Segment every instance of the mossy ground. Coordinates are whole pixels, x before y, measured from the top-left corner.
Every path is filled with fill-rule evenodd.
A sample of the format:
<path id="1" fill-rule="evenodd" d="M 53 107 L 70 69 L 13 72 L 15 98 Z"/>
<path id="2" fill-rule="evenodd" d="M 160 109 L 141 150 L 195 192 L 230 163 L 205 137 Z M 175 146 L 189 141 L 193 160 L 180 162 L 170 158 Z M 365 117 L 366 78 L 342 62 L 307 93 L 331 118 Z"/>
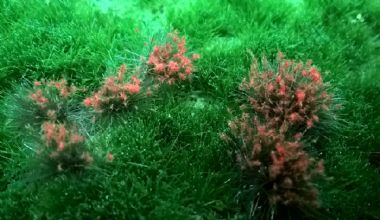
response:
<path id="1" fill-rule="evenodd" d="M 339 130 L 328 135 L 319 148 L 320 157 L 326 162 L 326 180 L 318 184 L 322 206 L 314 216 L 335 219 L 380 219 L 380 147 L 380 2 L 373 0 L 308 0 L 300 1 L 220 0 L 172 1 L 168 0 L 108 1 L 35 0 L 25 1 L 3 0 L 0 4 L 0 97 L 2 105 L 12 105 L 6 102 L 24 80 L 65 78 L 70 82 L 93 90 L 100 84 L 104 76 L 114 71 L 121 63 L 136 64 L 140 56 L 149 54 L 151 37 L 159 40 L 170 30 L 176 29 L 187 37 L 189 49 L 202 55 L 191 81 L 161 92 L 148 109 L 125 114 L 90 133 L 89 145 L 99 157 L 113 151 L 115 158 L 112 163 L 102 162 L 80 174 L 51 174 L 36 168 L 33 149 L 23 135 L 24 131 L 10 129 L 12 112 L 2 111 L 0 133 L 0 217 L 7 219 L 71 219 L 75 218 L 156 219 L 244 219 L 247 213 L 236 201 L 239 190 L 239 168 L 218 135 L 228 129 L 227 123 L 230 118 L 227 108 L 237 107 L 233 97 L 242 79 L 247 73 L 251 59 L 246 49 L 259 56 L 266 54 L 271 58 L 281 49 L 289 58 L 303 60 L 312 59 L 321 70 L 325 81 L 330 83 L 344 107 L 338 112 Z M 301 219 L 300 213 L 289 213 L 290 218 Z"/>

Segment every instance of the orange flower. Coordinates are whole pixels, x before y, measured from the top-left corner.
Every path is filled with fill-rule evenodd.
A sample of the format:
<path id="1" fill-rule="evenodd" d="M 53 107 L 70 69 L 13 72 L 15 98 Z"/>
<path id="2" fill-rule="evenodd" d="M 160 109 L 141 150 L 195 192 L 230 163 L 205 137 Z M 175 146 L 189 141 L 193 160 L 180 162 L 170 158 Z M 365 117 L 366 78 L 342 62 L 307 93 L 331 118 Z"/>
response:
<path id="1" fill-rule="evenodd" d="M 45 138 L 47 142 L 50 142 L 52 139 L 54 135 L 55 125 L 51 123 L 47 122 L 46 122 L 42 125 L 43 129 Z"/>
<path id="2" fill-rule="evenodd" d="M 283 86 L 281 86 L 279 90 L 279 95 L 281 96 L 285 96 L 286 95 L 286 91 L 287 89 L 285 85 Z"/>
<path id="3" fill-rule="evenodd" d="M 319 82 L 321 78 L 320 74 L 315 68 L 311 68 L 309 72 L 310 72 L 310 75 L 313 79 L 313 81 L 318 82 Z"/>
<path id="4" fill-rule="evenodd" d="M 124 88 L 131 94 L 135 94 L 139 92 L 140 91 L 140 87 L 139 85 L 131 84 L 126 84 Z"/>
<path id="5" fill-rule="evenodd" d="M 294 124 L 294 123 L 298 123 L 297 122 L 302 120 L 301 116 L 297 113 L 295 112 L 294 112 L 290 114 L 289 117 L 289 121 Z"/>
<path id="6" fill-rule="evenodd" d="M 152 53 L 149 57 L 148 62 L 149 65 L 153 65 L 158 63 L 158 58 L 153 54 Z"/>
<path id="7" fill-rule="evenodd" d="M 163 63 L 160 63 L 156 64 L 154 69 L 156 73 L 161 73 L 165 71 L 165 64 Z"/>
<path id="8" fill-rule="evenodd" d="M 134 74 L 131 78 L 131 79 L 133 82 L 134 83 L 137 85 L 140 85 L 141 81 L 142 80 L 139 80 Z"/>
<path id="9" fill-rule="evenodd" d="M 185 56 L 181 56 L 180 59 L 183 66 L 186 66 L 191 64 L 191 61 L 186 57 Z"/>
<path id="10" fill-rule="evenodd" d="M 171 73 L 172 72 L 175 73 L 173 72 L 178 72 L 179 71 L 179 67 L 177 63 L 173 61 L 171 61 L 168 63 L 168 67 Z"/>
<path id="11" fill-rule="evenodd" d="M 84 105 L 88 107 L 92 105 L 92 98 L 88 98 L 90 97 L 87 98 L 83 101 Z"/>
<path id="12" fill-rule="evenodd" d="M 269 92 L 273 92 L 275 88 L 274 87 L 272 83 L 269 83 L 267 87 L 267 91 Z"/>
<path id="13" fill-rule="evenodd" d="M 110 162 L 112 162 L 114 159 L 114 157 L 112 153 L 110 152 L 106 155 L 106 159 Z"/>
<path id="14" fill-rule="evenodd" d="M 279 143 L 277 143 L 275 147 L 277 152 L 280 154 L 278 155 L 285 155 L 285 149 L 283 145 Z"/>
<path id="15" fill-rule="evenodd" d="M 59 151 L 63 151 L 65 147 L 65 145 L 63 141 L 61 142 L 59 142 L 58 147 L 58 149 Z"/>
<path id="16" fill-rule="evenodd" d="M 185 80 L 186 78 L 186 77 L 182 72 L 181 74 L 180 72 L 179 77 L 181 80 Z"/>
<path id="17" fill-rule="evenodd" d="M 312 128 L 314 124 L 312 119 L 308 119 L 307 122 L 307 127 L 308 129 Z"/>
<path id="18" fill-rule="evenodd" d="M 185 73 L 189 75 L 192 73 L 192 68 L 191 67 L 188 67 L 185 69 Z"/>
<path id="19" fill-rule="evenodd" d="M 298 103 L 301 104 L 302 104 L 305 98 L 305 92 L 303 90 L 297 89 L 295 93 L 296 98 Z"/>
<path id="20" fill-rule="evenodd" d="M 61 96 L 66 97 L 69 95 L 69 92 L 66 87 L 65 87 L 61 89 L 60 92 Z"/>

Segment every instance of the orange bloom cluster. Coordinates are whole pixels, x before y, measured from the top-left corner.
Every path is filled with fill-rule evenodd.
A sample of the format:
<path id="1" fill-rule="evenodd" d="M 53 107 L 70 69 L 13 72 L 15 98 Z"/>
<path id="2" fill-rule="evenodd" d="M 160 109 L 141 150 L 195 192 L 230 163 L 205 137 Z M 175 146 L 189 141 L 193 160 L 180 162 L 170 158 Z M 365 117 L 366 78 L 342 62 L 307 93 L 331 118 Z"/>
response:
<path id="1" fill-rule="evenodd" d="M 83 102 L 85 106 L 94 108 L 97 112 L 102 112 L 106 110 L 117 111 L 128 107 L 128 104 L 130 97 L 139 93 L 141 89 L 141 81 L 135 76 L 131 76 L 131 82 L 124 83 L 124 81 L 126 70 L 126 65 L 122 64 L 118 71 L 117 76 L 111 76 L 105 79 L 102 87 L 92 96 L 86 98 Z"/>
<path id="2" fill-rule="evenodd" d="M 279 52 L 276 69 L 270 68 L 267 60 L 263 58 L 260 69 L 257 60 L 252 62 L 249 78 L 244 80 L 240 88 L 245 95 L 246 99 L 241 107 L 242 115 L 229 123 L 230 130 L 233 138 L 240 141 L 240 153 L 236 156 L 243 171 L 260 177 L 264 182 L 260 183 L 268 196 L 269 204 L 298 205 L 318 205 L 317 197 L 318 193 L 311 182 L 314 177 L 323 174 L 323 161 L 316 161 L 303 150 L 302 137 L 306 131 L 314 126 L 314 122 L 318 122 L 320 112 L 327 111 L 330 101 L 330 97 L 326 92 L 319 72 L 309 63 L 305 64 L 283 59 L 283 54 Z M 221 135 L 228 142 L 231 138 Z"/>
<path id="3" fill-rule="evenodd" d="M 33 93 L 30 96 L 30 97 L 36 104 L 41 106 L 41 107 L 45 105 L 49 100 L 44 96 L 42 91 L 43 90 L 39 89 L 37 90 Z"/>
<path id="4" fill-rule="evenodd" d="M 186 50 L 186 41 L 185 37 L 179 37 L 177 32 L 172 33 L 167 34 L 172 41 L 164 45 L 154 47 L 152 52 L 149 57 L 147 63 L 154 74 L 155 79 L 162 83 L 172 84 L 179 80 L 185 80 L 192 74 L 194 70 L 192 62 L 200 58 L 200 54 L 192 54 L 191 58 L 188 58 L 185 54 Z"/>
<path id="5" fill-rule="evenodd" d="M 278 133 L 275 129 L 262 125 L 255 119 L 253 124 L 250 124 L 250 117 L 246 115 L 237 120 L 230 122 L 231 131 L 234 136 L 242 139 L 241 153 L 237 155 L 237 159 L 243 171 L 249 173 L 254 173 L 258 179 L 264 179 L 262 184 L 271 205 L 279 204 L 288 205 L 307 205 L 318 206 L 318 192 L 310 181 L 315 177 L 323 175 L 324 170 L 322 161 L 316 162 L 312 157 L 311 159 L 302 148 L 302 143 L 296 140 L 287 141 L 284 136 Z"/>
<path id="6" fill-rule="evenodd" d="M 286 133 L 290 127 L 302 131 L 312 128 L 319 119 L 318 115 L 323 111 L 328 111 L 331 100 L 331 96 L 325 92 L 326 89 L 322 81 L 321 75 L 315 67 L 312 67 L 310 61 L 306 64 L 284 59 L 281 51 L 278 55 L 277 66 L 274 70 L 270 68 L 264 56 L 262 63 L 263 71 L 259 70 L 257 60 L 254 60 L 251 67 L 249 80 L 245 79 L 241 85 L 241 90 L 249 96 L 248 104 L 241 107 L 250 109 L 259 114 L 261 118 L 272 126 L 281 130 L 281 133 Z"/>
<path id="7" fill-rule="evenodd" d="M 84 138 L 73 131 L 73 129 L 69 130 L 66 129 L 65 125 L 46 122 L 42 125 L 43 137 L 45 144 L 44 150 L 42 149 L 43 153 L 47 153 L 51 161 L 55 162 L 58 172 L 71 167 L 76 167 L 81 166 L 88 165 L 94 160 L 89 152 L 84 150 Z"/>
<path id="8" fill-rule="evenodd" d="M 67 81 L 63 79 L 59 81 L 34 81 L 34 91 L 30 94 L 29 98 L 34 102 L 43 113 L 43 117 L 47 117 L 50 120 L 54 121 L 57 119 L 57 115 L 61 109 L 62 103 L 66 102 L 69 96 L 77 92 L 77 88 L 74 86 L 68 86 Z"/>
<path id="9" fill-rule="evenodd" d="M 281 203 L 285 205 L 295 204 L 304 205 L 318 206 L 318 191 L 315 189 L 310 180 L 319 175 L 323 175 L 324 170 L 323 161 L 314 162 L 316 161 L 309 157 L 307 153 L 303 151 L 299 142 L 289 142 L 286 141 L 282 143 L 276 142 L 275 149 L 271 154 L 272 163 L 269 167 L 269 179 L 272 183 L 271 188 L 272 186 L 271 192 L 269 195 L 269 200 L 271 204 Z"/>

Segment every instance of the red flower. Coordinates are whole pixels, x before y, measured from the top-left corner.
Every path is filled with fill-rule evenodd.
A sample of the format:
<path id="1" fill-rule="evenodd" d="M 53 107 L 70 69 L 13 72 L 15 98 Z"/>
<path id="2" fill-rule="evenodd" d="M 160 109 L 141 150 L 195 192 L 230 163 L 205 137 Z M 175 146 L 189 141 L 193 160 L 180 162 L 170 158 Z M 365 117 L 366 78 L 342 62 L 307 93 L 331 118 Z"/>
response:
<path id="1" fill-rule="evenodd" d="M 267 87 L 267 91 L 269 92 L 273 92 L 275 88 L 274 87 L 272 83 L 269 83 Z"/>
<path id="2" fill-rule="evenodd" d="M 266 131 L 265 127 L 263 126 L 259 126 L 257 129 L 258 133 L 260 136 L 264 136 Z"/>
<path id="3" fill-rule="evenodd" d="M 186 57 L 185 56 L 181 56 L 180 59 L 183 66 L 186 66 L 191 64 L 191 61 Z"/>
<path id="4" fill-rule="evenodd" d="M 285 155 L 285 151 L 286 153 L 285 149 L 283 145 L 279 143 L 277 143 L 275 147 L 277 152 L 280 154 L 278 155 Z"/>
<path id="5" fill-rule="evenodd" d="M 276 78 L 276 82 L 279 84 L 282 84 L 282 80 L 283 81 L 281 76 L 279 74 Z"/>
<path id="6" fill-rule="evenodd" d="M 165 71 L 165 64 L 163 63 L 159 63 L 155 65 L 154 69 L 156 73 L 161 73 Z"/>
<path id="7" fill-rule="evenodd" d="M 187 67 L 185 70 L 185 72 L 188 76 L 189 75 L 192 73 L 192 68 L 191 67 Z"/>
<path id="8" fill-rule="evenodd" d="M 50 142 L 52 139 L 54 135 L 55 127 L 55 125 L 48 122 L 45 122 L 42 127 L 43 127 L 44 135 L 47 142 Z"/>
<path id="9" fill-rule="evenodd" d="M 312 128 L 314 124 L 312 119 L 308 119 L 307 122 L 307 127 L 308 129 Z"/>
<path id="10" fill-rule="evenodd" d="M 319 121 L 319 117 L 316 115 L 312 115 L 312 117 L 313 121 L 318 122 Z"/>
<path id="11" fill-rule="evenodd" d="M 59 128 L 59 130 L 57 138 L 58 141 L 64 141 L 66 136 L 67 132 L 64 126 L 62 124 Z"/>
<path id="12" fill-rule="evenodd" d="M 153 65 L 158 63 L 158 61 L 157 57 L 153 54 L 152 53 L 149 57 L 148 62 L 149 65 Z"/>
<path id="13" fill-rule="evenodd" d="M 301 104 L 302 104 L 305 98 L 305 92 L 303 90 L 297 89 L 295 93 L 296 98 L 298 103 Z"/>
<path id="14" fill-rule="evenodd" d="M 66 87 L 65 87 L 61 89 L 60 92 L 61 96 L 66 97 L 69 95 L 69 92 Z"/>
<path id="15" fill-rule="evenodd" d="M 90 97 L 87 98 L 83 101 L 84 105 L 88 107 L 92 105 L 92 98 L 88 98 Z"/>
<path id="16" fill-rule="evenodd" d="M 179 67 L 177 63 L 173 61 L 171 61 L 168 63 L 168 67 L 171 73 L 172 72 L 175 73 L 173 72 L 178 72 L 179 71 Z"/>
<path id="17" fill-rule="evenodd" d="M 106 157 L 109 162 L 113 161 L 114 157 L 112 153 L 109 152 Z"/>
<path id="18" fill-rule="evenodd" d="M 297 113 L 295 112 L 294 112 L 290 114 L 289 117 L 289 121 L 294 124 L 294 123 L 298 123 L 297 122 L 302 120 L 301 116 Z"/>
<path id="19" fill-rule="evenodd" d="M 185 54 L 187 50 L 186 47 L 186 39 L 183 37 L 179 37 L 177 32 L 173 32 L 168 34 L 170 41 L 164 45 L 155 46 L 149 57 L 147 64 L 152 72 L 157 73 L 155 76 L 155 80 L 161 83 L 165 83 L 170 85 L 178 81 L 178 79 L 185 80 L 187 77 L 182 74 L 190 75 L 193 71 L 192 61 L 196 60 L 200 58 L 200 54 L 193 54 L 189 59 Z"/>
<path id="20" fill-rule="evenodd" d="M 310 75 L 313 79 L 313 81 L 318 82 L 319 82 L 321 78 L 320 74 L 315 68 L 311 68 L 310 71 Z"/>
<path id="21" fill-rule="evenodd" d="M 181 74 L 180 72 L 179 77 L 181 80 L 185 80 L 186 78 L 186 77 L 182 72 Z"/>
<path id="22" fill-rule="evenodd" d="M 139 92 L 140 91 L 140 87 L 139 85 L 131 84 L 126 84 L 124 88 L 131 94 L 135 94 Z"/>
<path id="23" fill-rule="evenodd" d="M 285 85 L 284 85 L 280 87 L 279 94 L 281 96 L 285 96 L 286 94 L 286 89 L 287 89 Z"/>
<path id="24" fill-rule="evenodd" d="M 65 147 L 65 145 L 63 141 L 61 142 L 59 142 L 58 149 L 59 151 L 63 151 Z"/>
<path id="25" fill-rule="evenodd" d="M 139 80 L 134 74 L 131 78 L 132 82 L 137 85 L 140 85 L 141 81 L 142 80 Z"/>
<path id="26" fill-rule="evenodd" d="M 160 52 L 160 47 L 158 46 L 154 46 L 153 51 L 153 55 L 158 56 Z"/>

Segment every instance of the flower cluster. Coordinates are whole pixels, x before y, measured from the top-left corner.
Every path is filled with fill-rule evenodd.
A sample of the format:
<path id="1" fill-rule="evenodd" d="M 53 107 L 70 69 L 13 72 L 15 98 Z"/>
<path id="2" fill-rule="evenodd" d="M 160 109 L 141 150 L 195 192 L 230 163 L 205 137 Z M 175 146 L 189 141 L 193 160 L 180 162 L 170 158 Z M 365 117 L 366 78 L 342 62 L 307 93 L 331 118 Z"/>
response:
<path id="1" fill-rule="evenodd" d="M 147 64 L 149 65 L 150 71 L 154 74 L 154 78 L 162 83 L 172 84 L 179 80 L 185 80 L 193 73 L 194 69 L 192 62 L 200 58 L 200 54 L 192 54 L 191 58 L 188 58 L 185 54 L 187 50 L 186 47 L 186 39 L 183 37 L 179 37 L 177 32 L 172 33 L 167 34 L 172 41 L 163 45 L 154 46 L 153 50 L 148 59 Z"/>
<path id="2" fill-rule="evenodd" d="M 253 174 L 257 179 L 262 180 L 261 185 L 271 205 L 281 204 L 286 205 L 318 205 L 317 192 L 311 181 L 316 177 L 323 174 L 323 162 L 310 158 L 303 148 L 302 138 L 306 131 L 312 128 L 319 119 L 318 115 L 323 111 L 327 111 L 330 101 L 330 97 L 326 92 L 320 74 L 315 67 L 311 67 L 311 61 L 306 64 L 284 59 L 280 52 L 277 59 L 277 65 L 274 69 L 269 66 L 268 61 L 264 57 L 260 66 L 256 60 L 252 62 L 249 78 L 244 80 L 240 88 L 246 99 L 241 107 L 242 116 L 229 122 L 232 138 L 239 141 L 240 147 L 237 158 L 243 173 Z M 232 140 L 224 135 L 227 140 Z"/>
<path id="3" fill-rule="evenodd" d="M 67 81 L 63 79 L 59 81 L 35 81 L 34 84 L 33 90 L 29 96 L 29 98 L 37 108 L 37 117 L 48 120 L 53 121 L 60 120 L 58 121 L 63 121 L 67 114 L 67 109 L 66 109 L 69 96 L 70 96 L 76 93 L 77 89 L 75 86 L 68 86 Z"/>
<path id="4" fill-rule="evenodd" d="M 292 127 L 291 133 L 302 132 L 313 127 L 319 120 L 319 114 L 324 111 L 328 111 L 331 100 L 331 97 L 327 93 L 320 74 L 316 68 L 311 66 L 311 60 L 307 64 L 284 59 L 283 55 L 280 51 L 277 58 L 277 67 L 273 70 L 269 65 L 265 57 L 263 58 L 262 65 L 263 70 L 259 70 L 258 60 L 254 60 L 251 66 L 249 80 L 245 79 L 241 85 L 241 90 L 248 95 L 248 104 L 241 107 L 248 108 L 249 111 L 253 111 L 272 127 L 277 128 L 282 133 L 286 133 Z M 298 137 L 301 134 L 297 133 Z"/>
<path id="5" fill-rule="evenodd" d="M 45 122 L 42 126 L 44 145 L 44 147 L 40 150 L 40 154 L 45 155 L 47 154 L 50 162 L 54 164 L 58 171 L 61 171 L 71 169 L 78 169 L 83 168 L 88 165 L 94 160 L 89 152 L 85 150 L 84 138 L 80 135 L 75 132 L 75 129 L 67 129 L 64 124 L 58 124 L 49 122 Z"/>
<path id="6" fill-rule="evenodd" d="M 82 112 L 80 108 L 77 104 L 78 96 L 74 96 L 78 90 L 75 86 L 69 86 L 67 81 L 63 79 L 58 81 L 35 81 L 31 91 L 28 87 L 22 90 L 22 95 L 14 97 L 14 105 L 9 108 L 15 111 L 14 118 L 15 128 L 30 128 L 33 133 L 42 126 L 44 147 L 39 152 L 45 156 L 60 171 L 77 167 L 82 167 L 91 163 L 93 159 L 90 153 L 85 150 L 85 145 L 84 138 L 78 134 L 77 129 L 73 128 L 74 120 L 86 117 L 77 117 L 76 113 L 85 115 L 86 111 Z M 177 81 L 186 79 L 194 72 L 194 67 L 192 62 L 200 58 L 199 54 L 192 54 L 191 58 L 186 56 L 186 41 L 184 37 L 179 37 L 177 32 L 168 34 L 171 41 L 163 46 L 155 46 L 146 63 L 146 58 L 141 58 L 141 64 L 136 67 L 135 71 L 127 76 L 127 66 L 122 64 L 115 75 L 105 78 L 100 88 L 91 95 L 83 100 L 83 105 L 94 110 L 97 113 L 111 113 L 126 110 L 136 109 L 147 103 L 142 99 L 152 95 L 152 89 L 158 88 L 161 84 L 156 82 L 171 84 Z M 108 162 L 112 162 L 115 156 L 110 152 L 105 157 Z M 147 74 L 142 78 L 137 78 L 142 73 Z M 78 123 L 81 127 L 88 123 Z M 144 79 L 143 83 L 140 79 Z M 28 93 L 27 97 L 24 93 Z"/>
<path id="7" fill-rule="evenodd" d="M 122 64 L 118 71 L 117 76 L 111 76 L 106 78 L 102 86 L 99 91 L 95 92 L 93 96 L 86 98 L 83 102 L 85 106 L 94 108 L 94 110 L 98 112 L 111 111 L 119 111 L 122 109 L 126 109 L 130 106 L 133 96 L 135 96 L 140 92 L 141 88 L 141 82 L 136 76 L 132 76 L 130 82 L 124 82 L 125 75 L 126 71 L 126 65 Z"/>
<path id="8" fill-rule="evenodd" d="M 271 159 L 272 163 L 269 167 L 269 180 L 272 182 L 270 186 L 272 187 L 271 192 L 269 195 L 269 200 L 271 204 L 281 203 L 285 205 L 290 205 L 294 204 L 299 205 L 304 205 L 319 206 L 317 198 L 318 194 L 317 190 L 315 189 L 310 180 L 320 175 L 323 175 L 324 169 L 323 160 L 316 162 L 313 158 L 309 158 L 308 154 L 301 149 L 301 143 L 297 142 L 276 142 L 275 149 L 271 154 Z"/>

